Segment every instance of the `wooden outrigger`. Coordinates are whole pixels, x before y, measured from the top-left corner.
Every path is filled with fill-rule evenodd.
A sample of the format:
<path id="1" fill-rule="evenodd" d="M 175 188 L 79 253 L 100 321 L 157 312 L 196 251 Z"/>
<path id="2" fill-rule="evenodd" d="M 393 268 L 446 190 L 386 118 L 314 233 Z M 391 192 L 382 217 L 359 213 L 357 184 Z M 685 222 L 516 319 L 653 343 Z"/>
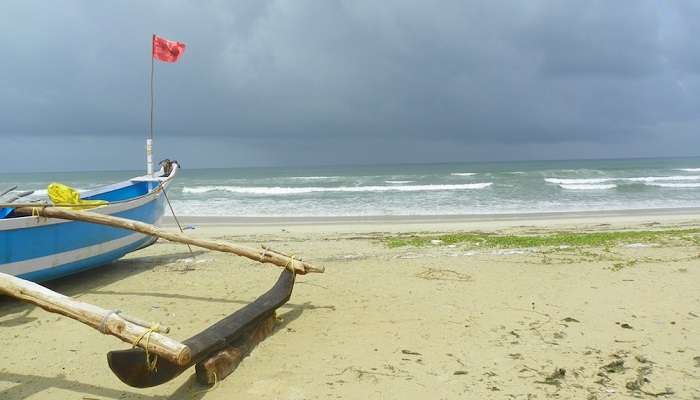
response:
<path id="1" fill-rule="evenodd" d="M 160 361 L 156 368 L 152 368 L 152 362 L 146 351 L 141 348 L 109 352 L 108 357 L 109 365 L 113 372 L 126 384 L 139 388 L 155 386 L 171 380 L 193 365 L 204 361 L 232 344 L 243 335 L 255 328 L 257 324 L 271 315 L 290 298 L 295 279 L 295 273 L 289 270 L 283 270 L 275 285 L 267 292 L 254 301 L 196 335 L 182 342 L 188 351 L 189 361 L 176 363 L 169 360 Z"/>
<path id="2" fill-rule="evenodd" d="M 259 250 L 223 242 L 192 238 L 160 229 L 154 226 L 137 221 L 86 211 L 76 211 L 58 207 L 32 204 L 14 209 L 18 214 L 33 215 L 37 218 L 49 217 L 94 223 L 125 229 L 169 240 L 214 250 L 237 254 L 262 263 L 271 263 L 284 268 L 274 286 L 259 298 L 194 336 L 181 342 L 166 336 L 165 330 L 136 318 L 80 301 L 55 292 L 40 285 L 8 274 L 0 273 L 0 293 L 38 306 L 48 311 L 66 316 L 132 344 L 135 348 L 109 352 L 107 356 L 109 366 L 119 379 L 131 386 L 141 388 L 155 386 L 171 380 L 196 364 L 201 382 L 212 383 L 208 376 L 219 374 L 218 379 L 222 379 L 235 368 L 240 359 L 260 338 L 260 327 L 269 321 L 277 309 L 288 301 L 292 292 L 296 275 L 311 272 L 323 272 L 324 269 L 264 246 Z"/>

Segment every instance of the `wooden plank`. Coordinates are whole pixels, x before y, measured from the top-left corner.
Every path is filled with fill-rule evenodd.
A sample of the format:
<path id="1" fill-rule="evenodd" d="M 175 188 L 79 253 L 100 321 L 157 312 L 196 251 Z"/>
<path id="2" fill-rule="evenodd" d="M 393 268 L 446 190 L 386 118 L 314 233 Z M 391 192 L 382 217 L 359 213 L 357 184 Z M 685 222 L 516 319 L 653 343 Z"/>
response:
<path id="1" fill-rule="evenodd" d="M 105 334 L 112 335 L 130 344 L 149 335 L 148 340 L 140 340 L 137 345 L 148 349 L 149 353 L 157 355 L 179 365 L 187 365 L 191 359 L 191 351 L 186 345 L 156 332 L 150 332 L 148 328 L 132 323 L 113 311 L 104 309 L 94 305 L 77 300 L 53 291 L 38 284 L 4 273 L 0 273 L 0 294 L 9 296 L 36 305 L 49 312 L 60 314 L 83 323 Z"/>
<path id="2" fill-rule="evenodd" d="M 129 230 L 175 242 L 187 244 L 212 250 L 236 254 L 262 263 L 270 263 L 285 268 L 292 269 L 298 274 L 305 274 L 309 272 L 323 272 L 325 269 L 277 252 L 264 249 L 256 249 L 248 247 L 224 242 L 190 237 L 181 233 L 171 232 L 143 222 L 87 211 L 78 211 L 57 207 L 23 207 L 15 209 L 15 213 L 19 215 L 37 215 L 43 217 L 80 221 L 110 226 Z"/>
<path id="3" fill-rule="evenodd" d="M 19 192 L 7 197 L 4 201 L 5 204 L 0 205 L 0 208 L 12 207 L 15 206 L 13 203 L 17 200 L 24 197 L 28 196 L 34 193 L 34 191 L 22 191 L 24 192 Z"/>
<path id="4" fill-rule="evenodd" d="M 16 186 L 11 186 L 11 187 L 4 189 L 0 189 L 0 197 L 1 197 L 5 195 L 11 191 L 16 189 L 18 187 Z"/>
<path id="5" fill-rule="evenodd" d="M 196 376 L 198 382 L 203 385 L 212 385 L 224 379 L 235 371 L 244 358 L 261 342 L 272 333 L 276 319 L 276 314 L 274 313 L 257 324 L 251 331 L 247 333 L 227 347 L 209 357 L 195 366 Z"/>

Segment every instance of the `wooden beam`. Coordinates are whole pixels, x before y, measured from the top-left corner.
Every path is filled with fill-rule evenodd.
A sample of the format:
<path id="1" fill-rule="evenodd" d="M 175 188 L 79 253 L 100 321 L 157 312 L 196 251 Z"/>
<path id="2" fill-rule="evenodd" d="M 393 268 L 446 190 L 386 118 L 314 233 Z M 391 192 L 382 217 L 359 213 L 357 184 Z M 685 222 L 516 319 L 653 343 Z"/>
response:
<path id="1" fill-rule="evenodd" d="M 8 195 L 5 199 L 3 204 L 0 204 L 0 208 L 10 208 L 17 207 L 17 205 L 12 203 L 19 199 L 30 195 L 34 193 L 34 191 L 22 191 L 9 196 Z"/>
<path id="2" fill-rule="evenodd" d="M 111 310 L 107 310 L 94 305 L 77 300 L 53 291 L 41 285 L 4 273 L 0 273 L 0 294 L 10 296 L 38 306 L 47 311 L 60 314 L 83 323 L 105 334 L 112 335 L 132 345 L 136 342 L 137 346 L 179 365 L 187 365 L 191 360 L 191 350 L 186 345 L 143 326 L 131 322 Z"/>
<path id="3" fill-rule="evenodd" d="M 15 186 L 11 186 L 7 188 L 3 189 L 0 189 L 0 197 L 1 197 L 13 190 L 14 190 L 18 187 L 16 185 Z"/>
<path id="4" fill-rule="evenodd" d="M 291 269 L 298 274 L 305 274 L 309 272 L 324 272 L 324 268 L 316 266 L 292 257 L 287 256 L 277 252 L 264 249 L 258 249 L 217 241 L 190 237 L 180 233 L 172 232 L 138 221 L 87 211 L 77 211 L 59 207 L 48 206 L 50 207 L 23 207 L 15 209 L 15 213 L 19 215 L 36 215 L 46 217 L 86 222 L 110 226 L 129 230 L 175 242 L 187 244 L 207 249 L 235 254 L 263 263 L 270 263 L 284 268 Z"/>
<path id="5" fill-rule="evenodd" d="M 260 322 L 249 332 L 225 348 L 217 352 L 195 366 L 197 381 L 203 385 L 212 385 L 222 380 L 235 371 L 238 366 L 247 355 L 253 350 L 255 346 L 261 342 L 272 333 L 276 319 L 276 314 L 272 313 L 271 315 Z"/>

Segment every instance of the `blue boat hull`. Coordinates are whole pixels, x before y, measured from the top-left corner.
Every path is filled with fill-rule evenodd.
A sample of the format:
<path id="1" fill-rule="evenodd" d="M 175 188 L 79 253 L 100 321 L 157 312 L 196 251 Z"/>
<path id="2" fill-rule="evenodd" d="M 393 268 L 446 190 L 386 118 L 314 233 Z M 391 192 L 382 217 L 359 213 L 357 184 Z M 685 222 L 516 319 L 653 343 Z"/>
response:
<path id="1" fill-rule="evenodd" d="M 36 282 L 54 279 L 104 265 L 114 261 L 128 253 L 149 245 L 155 242 L 156 238 L 126 230 L 89 223 L 32 217 L 0 219 L 0 272 L 6 273 Z M 111 203 L 94 211 L 157 225 L 164 213 L 165 205 L 162 190 L 174 176 L 173 172 L 169 177 L 162 178 L 158 181 L 129 181 L 107 187 L 87 194 L 86 198 L 107 200 Z"/>

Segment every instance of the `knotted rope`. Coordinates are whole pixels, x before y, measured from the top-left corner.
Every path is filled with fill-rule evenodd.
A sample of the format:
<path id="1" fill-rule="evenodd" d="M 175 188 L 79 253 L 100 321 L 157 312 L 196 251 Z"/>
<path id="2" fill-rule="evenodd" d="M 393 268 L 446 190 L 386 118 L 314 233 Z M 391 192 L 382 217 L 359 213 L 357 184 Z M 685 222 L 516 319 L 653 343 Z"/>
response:
<path id="1" fill-rule="evenodd" d="M 121 310 L 115 309 L 117 310 L 110 310 L 103 318 L 99 326 L 99 331 L 104 334 L 108 334 L 107 329 L 107 321 L 109 317 L 113 314 L 117 314 L 121 313 Z"/>
<path id="2" fill-rule="evenodd" d="M 134 341 L 133 347 L 137 347 L 141 340 L 145 337 L 146 341 L 144 348 L 145 352 L 145 359 L 146 367 L 149 372 L 156 372 L 156 366 L 158 357 L 155 354 L 152 359 L 149 352 L 149 345 L 150 337 L 152 333 L 157 331 L 160 327 L 158 323 L 156 323 L 149 328 Z"/>
<path id="3" fill-rule="evenodd" d="M 295 256 L 293 253 L 290 257 L 289 255 L 289 261 L 285 264 L 284 268 L 288 270 L 293 273 L 295 273 L 296 272 L 294 268 L 294 261 L 296 261 Z"/>

